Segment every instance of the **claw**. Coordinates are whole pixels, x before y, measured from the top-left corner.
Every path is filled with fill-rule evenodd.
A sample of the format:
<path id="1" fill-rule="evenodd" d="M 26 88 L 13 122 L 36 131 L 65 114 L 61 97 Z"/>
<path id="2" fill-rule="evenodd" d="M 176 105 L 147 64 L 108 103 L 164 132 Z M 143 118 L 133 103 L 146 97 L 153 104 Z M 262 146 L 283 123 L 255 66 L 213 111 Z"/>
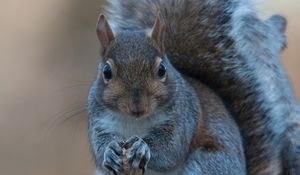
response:
<path id="1" fill-rule="evenodd" d="M 120 155 L 123 155 L 124 150 L 121 146 L 120 148 L 120 144 L 114 141 L 113 140 L 106 148 L 104 154 L 104 158 L 103 165 L 107 170 L 111 172 L 115 175 L 118 175 L 118 172 L 119 174 L 122 168 L 122 161 L 120 157 Z"/>
<path id="2" fill-rule="evenodd" d="M 131 166 L 131 170 L 135 171 L 142 170 L 143 174 L 145 172 L 147 165 L 150 159 L 150 150 L 146 142 L 144 142 L 144 140 L 136 136 L 134 136 L 132 137 L 126 141 L 123 148 L 126 148 L 128 152 L 128 153 L 124 162 L 124 164 L 128 164 Z"/>

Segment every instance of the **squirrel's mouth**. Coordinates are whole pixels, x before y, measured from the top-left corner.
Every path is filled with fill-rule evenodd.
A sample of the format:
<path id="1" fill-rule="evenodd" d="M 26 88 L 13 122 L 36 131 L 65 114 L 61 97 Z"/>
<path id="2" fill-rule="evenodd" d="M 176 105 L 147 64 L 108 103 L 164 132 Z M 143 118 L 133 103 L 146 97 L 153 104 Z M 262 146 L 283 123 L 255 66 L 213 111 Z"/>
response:
<path id="1" fill-rule="evenodd" d="M 133 117 L 137 118 L 141 118 L 143 116 L 147 115 L 147 114 L 149 111 L 149 106 L 148 106 L 144 103 L 135 103 L 131 105 L 130 105 L 128 109 L 128 114 Z"/>
<path id="2" fill-rule="evenodd" d="M 145 115 L 145 112 L 144 111 L 138 112 L 134 112 L 132 110 L 130 114 L 132 114 L 130 115 L 136 118 L 139 118 Z"/>
<path id="3" fill-rule="evenodd" d="M 152 115 L 152 111 L 154 111 L 150 109 L 152 108 L 145 108 L 142 110 L 132 110 L 129 108 L 126 109 L 128 110 L 123 110 L 123 111 L 121 110 L 123 114 L 125 114 L 127 117 L 135 119 L 141 119 L 146 118 Z"/>

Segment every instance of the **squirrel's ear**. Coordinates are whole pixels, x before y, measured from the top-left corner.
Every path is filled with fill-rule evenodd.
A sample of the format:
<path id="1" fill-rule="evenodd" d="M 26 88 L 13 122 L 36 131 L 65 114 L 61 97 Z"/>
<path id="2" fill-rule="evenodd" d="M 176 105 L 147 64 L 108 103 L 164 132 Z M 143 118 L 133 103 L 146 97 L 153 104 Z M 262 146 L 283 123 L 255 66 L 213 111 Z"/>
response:
<path id="1" fill-rule="evenodd" d="M 268 19 L 265 21 L 267 25 L 268 24 L 271 27 L 277 29 L 277 31 L 279 31 L 279 33 L 277 33 L 276 39 L 275 40 L 279 38 L 285 38 L 283 39 L 279 40 L 275 43 L 280 43 L 281 45 L 281 50 L 283 50 L 286 46 L 286 39 L 284 33 L 286 29 L 287 23 L 287 21 L 285 17 L 280 15 L 274 15 L 272 16 Z"/>
<path id="2" fill-rule="evenodd" d="M 270 18 L 266 20 L 266 22 L 271 24 L 281 32 L 284 33 L 286 29 L 287 23 L 287 21 L 285 17 L 277 14 L 278 15 L 274 15 L 270 17 Z"/>
<path id="3" fill-rule="evenodd" d="M 160 13 L 159 13 L 156 18 L 153 28 L 152 27 L 151 37 L 156 43 L 158 46 L 160 50 L 160 52 L 164 53 L 165 50 L 164 46 L 165 32 L 166 28 L 164 23 L 162 22 Z"/>
<path id="4" fill-rule="evenodd" d="M 98 38 L 100 42 L 101 46 L 101 54 L 104 54 L 106 51 L 111 41 L 115 38 L 111 28 L 106 18 L 103 14 L 100 14 L 97 25 L 97 30 L 96 28 Z"/>

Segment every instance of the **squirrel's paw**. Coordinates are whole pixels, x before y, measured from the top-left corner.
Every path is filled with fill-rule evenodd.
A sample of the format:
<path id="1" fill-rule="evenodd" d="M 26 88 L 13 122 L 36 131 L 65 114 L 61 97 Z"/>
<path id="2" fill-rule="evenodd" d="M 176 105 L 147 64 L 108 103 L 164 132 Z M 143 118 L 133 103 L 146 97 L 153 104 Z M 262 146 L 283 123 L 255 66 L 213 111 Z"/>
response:
<path id="1" fill-rule="evenodd" d="M 106 148 L 104 152 L 104 158 L 103 165 L 107 170 L 111 172 L 115 175 L 119 174 L 121 172 L 122 168 L 122 161 L 121 157 L 124 153 L 125 151 L 118 142 L 114 141 L 113 141 L 109 143 L 109 144 Z"/>
<path id="2" fill-rule="evenodd" d="M 126 152 L 126 157 L 125 164 L 129 164 L 133 170 L 142 170 L 143 172 L 144 173 L 147 167 L 147 165 L 150 159 L 150 149 L 147 144 L 144 140 L 136 136 L 134 136 L 132 137 L 126 141 L 124 147 L 127 151 Z"/>

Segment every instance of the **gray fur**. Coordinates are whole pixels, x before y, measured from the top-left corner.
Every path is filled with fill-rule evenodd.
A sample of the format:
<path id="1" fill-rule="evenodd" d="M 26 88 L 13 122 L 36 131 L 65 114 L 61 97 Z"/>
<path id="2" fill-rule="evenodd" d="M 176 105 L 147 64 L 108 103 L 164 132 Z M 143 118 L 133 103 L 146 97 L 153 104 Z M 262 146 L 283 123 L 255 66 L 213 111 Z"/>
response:
<path id="1" fill-rule="evenodd" d="M 157 106 L 153 112 L 141 118 L 135 119 L 122 113 L 109 104 L 104 103 L 103 98 L 104 90 L 107 88 L 101 77 L 101 66 L 97 78 L 90 89 L 88 101 L 89 119 L 89 137 L 96 164 L 98 174 L 109 174 L 109 172 L 102 166 L 111 163 L 118 165 L 112 161 L 121 161 L 117 158 L 110 161 L 106 162 L 107 154 L 111 154 L 111 151 L 119 148 L 114 142 L 126 141 L 130 136 L 136 135 L 142 138 L 150 149 L 151 158 L 146 171 L 145 175 L 159 174 L 163 175 L 172 174 L 232 174 L 241 175 L 246 174 L 242 142 L 239 132 L 234 120 L 226 110 L 220 99 L 210 90 L 199 82 L 184 79 L 173 67 L 165 56 L 164 59 L 168 72 L 168 85 L 169 99 L 163 100 L 161 105 Z M 150 84 L 151 75 L 148 68 L 153 62 L 152 60 L 157 52 L 147 37 L 136 31 L 132 32 L 128 31 L 118 31 L 107 56 L 101 58 L 100 65 L 110 58 L 117 64 L 118 68 L 119 81 L 125 81 L 124 87 L 131 89 L 134 87 L 141 86 L 145 87 Z M 204 131 L 209 133 L 213 139 L 220 147 L 218 150 L 210 150 L 209 148 L 199 145 L 194 148 L 192 142 L 196 137 L 198 133 L 197 129 L 199 124 L 203 124 L 205 127 Z M 195 169 L 190 169 L 195 164 L 200 165 Z M 141 66 L 137 69 L 136 70 L 136 66 Z"/>
<path id="2" fill-rule="evenodd" d="M 134 0 L 111 0 L 106 13 L 112 23 L 115 31 L 123 29 L 141 29 L 148 30 L 152 25 L 157 12 L 161 13 L 166 25 L 166 50 L 171 62 L 180 72 L 200 79 L 216 90 L 225 101 L 235 115 L 245 141 L 244 141 L 248 173 L 252 175 L 263 174 L 300 174 L 300 148 L 299 137 L 300 127 L 299 123 L 300 119 L 299 107 L 280 59 L 280 54 L 286 43 L 284 33 L 286 21 L 281 15 L 275 15 L 265 21 L 259 19 L 251 1 L 223 0 Z"/>

